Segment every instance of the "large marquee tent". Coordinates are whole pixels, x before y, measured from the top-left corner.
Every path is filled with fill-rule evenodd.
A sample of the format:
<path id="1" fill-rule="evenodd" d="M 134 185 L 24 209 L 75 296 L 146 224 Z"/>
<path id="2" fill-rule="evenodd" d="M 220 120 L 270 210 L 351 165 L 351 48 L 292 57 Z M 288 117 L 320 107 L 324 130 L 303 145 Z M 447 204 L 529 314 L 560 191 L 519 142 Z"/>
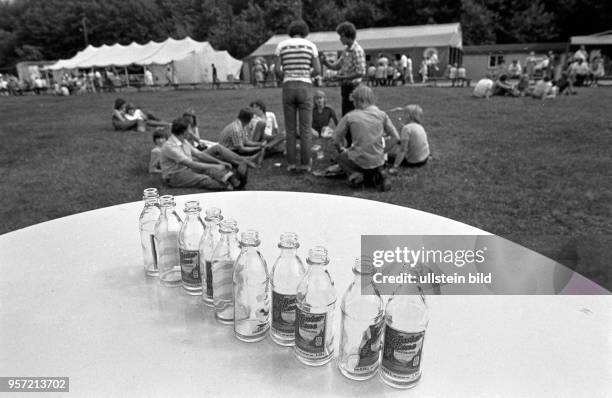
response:
<path id="1" fill-rule="evenodd" d="M 216 67 L 219 80 L 226 80 L 227 75 L 238 76 L 242 65 L 242 61 L 235 59 L 225 51 L 215 51 L 208 42 L 198 42 L 188 37 L 181 40 L 177 40 L 170 38 L 162 42 L 151 42 L 144 44 L 132 43 L 128 45 L 113 44 L 96 47 L 90 45 L 76 54 L 73 58 L 61 60 L 45 69 L 60 72 L 68 70 L 114 67 L 126 67 L 130 65 L 137 65 L 149 68 L 157 82 L 166 82 L 166 68 L 171 65 L 175 83 L 182 84 L 190 84 L 212 82 L 212 63 Z"/>

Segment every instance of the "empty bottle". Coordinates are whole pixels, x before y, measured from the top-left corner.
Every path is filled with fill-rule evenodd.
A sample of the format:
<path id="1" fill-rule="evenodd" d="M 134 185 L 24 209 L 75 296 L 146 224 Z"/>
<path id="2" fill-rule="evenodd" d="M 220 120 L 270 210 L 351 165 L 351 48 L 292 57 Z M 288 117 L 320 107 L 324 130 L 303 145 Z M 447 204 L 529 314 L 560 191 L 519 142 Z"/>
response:
<path id="1" fill-rule="evenodd" d="M 428 309 L 422 292 L 413 285 L 406 284 L 399 287 L 387 304 L 385 313 L 384 342 L 380 373 L 381 378 L 386 384 L 398 388 L 411 388 L 418 382 L 421 376 L 421 366 L 425 333 L 428 322 Z"/>
<path id="2" fill-rule="evenodd" d="M 260 242 L 258 232 L 251 230 L 242 233 L 240 242 L 241 251 L 234 265 L 233 282 L 234 312 L 234 333 L 238 339 L 247 342 L 256 342 L 265 338 L 269 329 L 269 314 L 270 310 L 269 289 L 269 281 L 266 263 L 258 249 Z"/>
<path id="3" fill-rule="evenodd" d="M 382 331 L 384 320 L 384 304 L 371 279 L 374 272 L 371 259 L 365 258 L 357 258 L 353 267 L 354 279 L 343 296 L 341 307 L 342 314 L 339 359 L 338 365 L 342 375 L 355 380 L 366 380 L 375 375 L 379 367 Z"/>
<path id="4" fill-rule="evenodd" d="M 179 251 L 178 236 L 182 222 L 175 210 L 175 203 L 172 195 L 164 195 L 160 197 L 161 214 L 155 226 L 155 241 L 157 253 L 157 262 L 159 270 L 160 283 L 165 286 L 177 287 L 181 285 L 181 273 L 179 259 Z"/>
<path id="5" fill-rule="evenodd" d="M 295 350 L 296 358 L 309 366 L 319 366 L 328 362 L 333 358 L 334 350 L 333 317 L 336 300 L 334 284 L 326 268 L 329 262 L 327 251 L 324 247 L 316 246 L 310 250 L 307 260 L 309 268 L 298 286 L 296 297 Z"/>
<path id="6" fill-rule="evenodd" d="M 213 298 L 213 302 L 215 310 L 215 317 L 219 322 L 227 324 L 232 324 L 234 319 L 233 296 L 233 276 L 234 264 L 240 252 L 240 248 L 237 238 L 237 234 L 238 230 L 236 221 L 232 219 L 222 220 L 219 226 L 220 238 L 215 248 L 212 258 Z"/>
<path id="7" fill-rule="evenodd" d="M 199 245 L 200 259 L 200 268 L 202 280 L 202 287 L 203 291 L 202 296 L 204 303 L 208 306 L 213 306 L 212 258 L 214 249 L 219 240 L 219 224 L 223 218 L 219 208 L 214 207 L 206 209 L 206 213 L 204 221 L 206 228 Z"/>
<path id="8" fill-rule="evenodd" d="M 154 239 L 154 233 L 155 225 L 160 216 L 159 199 L 158 190 L 155 188 L 146 188 L 143 193 L 144 207 L 139 218 L 139 227 L 144 265 L 144 269 L 147 276 L 158 276 L 159 272 L 157 264 L 157 260 L 156 247 Z"/>
<path id="9" fill-rule="evenodd" d="M 187 294 L 198 295 L 202 294 L 202 288 L 199 253 L 199 245 L 205 230 L 204 223 L 200 217 L 201 208 L 198 201 L 186 201 L 184 212 L 185 214 L 185 220 L 181 227 L 179 234 L 179 248 L 182 285 Z"/>
<path id="10" fill-rule="evenodd" d="M 270 278 L 272 291 L 272 322 L 270 334 L 273 341 L 280 345 L 287 346 L 294 345 L 295 341 L 296 294 L 298 285 L 302 279 L 305 273 L 305 269 L 301 259 L 296 252 L 299 247 L 298 236 L 294 233 L 288 232 L 281 234 L 278 246 L 280 249 L 280 254 L 274 263 Z"/>

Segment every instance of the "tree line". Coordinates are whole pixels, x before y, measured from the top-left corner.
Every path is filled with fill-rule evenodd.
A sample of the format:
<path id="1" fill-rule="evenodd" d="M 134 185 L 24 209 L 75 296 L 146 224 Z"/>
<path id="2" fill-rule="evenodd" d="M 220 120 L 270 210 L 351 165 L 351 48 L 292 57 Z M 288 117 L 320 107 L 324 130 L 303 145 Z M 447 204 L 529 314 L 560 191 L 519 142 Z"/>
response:
<path id="1" fill-rule="evenodd" d="M 0 68 L 7 68 L 22 60 L 48 60 L 72 57 L 88 43 L 97 46 L 104 44 L 157 41 L 162 41 L 169 37 L 178 39 L 189 36 L 198 41 L 209 41 L 216 50 L 226 50 L 233 56 L 240 59 L 248 55 L 275 33 L 284 33 L 290 21 L 300 17 L 308 23 L 312 31 L 333 30 L 340 21 L 349 20 L 360 28 L 438 23 L 461 22 L 464 44 L 480 44 L 564 41 L 571 35 L 592 33 L 612 29 L 612 2 L 590 0 L 330 0 L 72 0 L 0 0 Z"/>

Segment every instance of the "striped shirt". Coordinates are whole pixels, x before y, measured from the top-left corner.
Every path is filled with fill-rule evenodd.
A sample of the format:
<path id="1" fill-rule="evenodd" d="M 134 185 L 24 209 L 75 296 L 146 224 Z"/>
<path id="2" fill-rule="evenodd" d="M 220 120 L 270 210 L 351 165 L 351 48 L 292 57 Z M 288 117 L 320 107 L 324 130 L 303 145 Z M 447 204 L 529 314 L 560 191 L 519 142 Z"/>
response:
<path id="1" fill-rule="evenodd" d="M 311 72 L 311 67 L 313 59 L 319 56 L 316 46 L 311 42 L 303 38 L 293 37 L 280 42 L 276 48 L 275 55 L 280 57 L 280 61 L 284 76 L 283 82 L 292 81 L 299 81 L 308 83 L 312 83 Z"/>

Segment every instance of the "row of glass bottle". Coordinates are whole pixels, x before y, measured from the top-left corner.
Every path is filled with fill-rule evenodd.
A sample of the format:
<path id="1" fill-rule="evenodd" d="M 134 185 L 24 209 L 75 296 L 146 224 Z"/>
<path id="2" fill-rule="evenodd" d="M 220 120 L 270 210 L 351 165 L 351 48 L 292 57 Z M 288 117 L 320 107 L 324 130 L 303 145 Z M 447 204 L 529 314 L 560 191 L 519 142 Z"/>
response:
<path id="1" fill-rule="evenodd" d="M 334 284 L 325 267 L 329 262 L 326 249 L 319 246 L 309 251 L 307 272 L 297 253 L 299 245 L 296 233 L 282 233 L 278 247 L 281 252 L 268 275 L 266 263 L 258 249 L 260 243 L 257 231 L 243 231 L 239 244 L 237 237 L 237 222 L 223 219 L 219 208 L 206 209 L 205 223 L 199 218 L 200 208 L 198 201 L 187 202 L 185 206 L 186 219 L 183 223 L 174 209 L 175 205 L 173 196 L 163 195 L 157 204 L 158 195 L 155 187 L 144 190 L 145 206 L 140 218 L 140 228 L 146 274 L 152 276 L 159 275 L 161 284 L 167 286 L 182 286 L 190 294 L 201 294 L 206 305 L 214 306 L 215 317 L 220 323 L 234 324 L 234 335 L 242 341 L 253 342 L 262 340 L 269 334 L 275 343 L 286 346 L 295 345 L 295 355 L 303 363 L 314 366 L 326 364 L 334 357 L 333 317 L 336 299 Z M 373 273 L 371 263 L 357 260 L 354 268 L 355 278 L 344 295 L 341 306 L 342 313 L 339 369 L 346 377 L 357 380 L 369 379 L 379 371 L 384 382 L 395 387 L 412 387 L 420 378 L 420 361 L 427 319 L 427 308 L 421 295 L 404 295 L 399 290 L 389 302 L 385 313 L 383 301 L 371 281 L 361 289 L 362 279 Z M 382 367 L 379 358 L 383 347 Z M 270 307 L 270 287 L 272 291 L 272 302 Z M 272 312 L 271 323 L 269 318 L 270 308 Z"/>

